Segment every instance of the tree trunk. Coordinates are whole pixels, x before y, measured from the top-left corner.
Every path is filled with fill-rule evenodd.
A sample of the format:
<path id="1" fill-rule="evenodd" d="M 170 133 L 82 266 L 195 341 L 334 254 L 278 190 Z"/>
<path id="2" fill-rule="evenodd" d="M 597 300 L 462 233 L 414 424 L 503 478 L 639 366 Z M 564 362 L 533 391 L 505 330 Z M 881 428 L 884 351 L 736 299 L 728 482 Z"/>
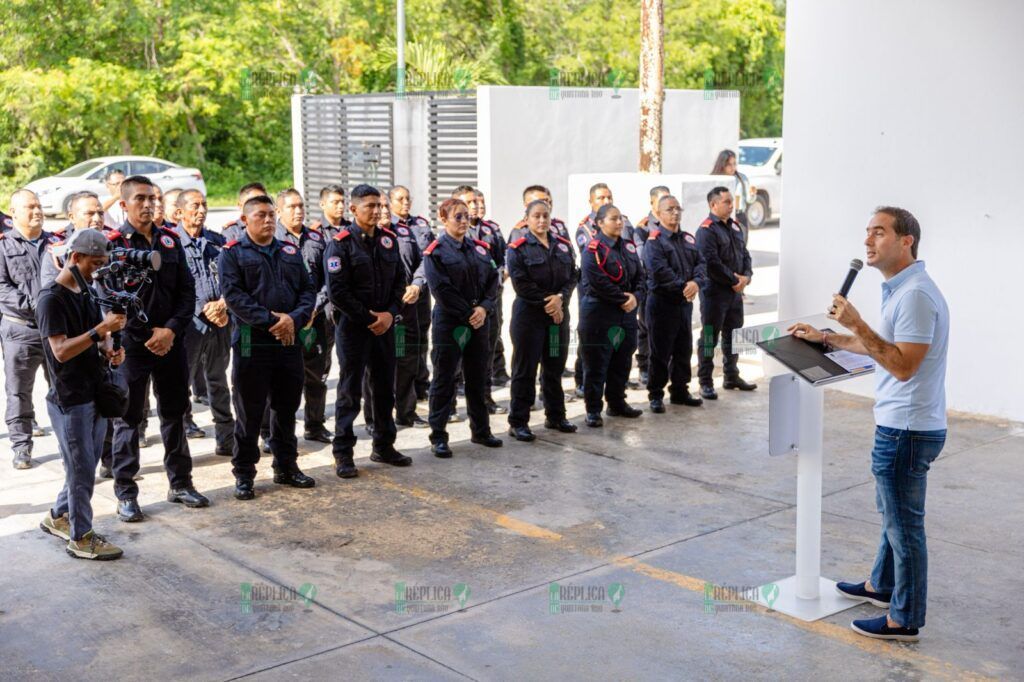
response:
<path id="1" fill-rule="evenodd" d="M 641 14 L 640 81 L 640 140 L 639 171 L 647 173 L 660 173 L 662 169 L 662 127 L 664 92 L 663 77 L 664 64 L 663 35 L 663 0 L 642 0 Z"/>

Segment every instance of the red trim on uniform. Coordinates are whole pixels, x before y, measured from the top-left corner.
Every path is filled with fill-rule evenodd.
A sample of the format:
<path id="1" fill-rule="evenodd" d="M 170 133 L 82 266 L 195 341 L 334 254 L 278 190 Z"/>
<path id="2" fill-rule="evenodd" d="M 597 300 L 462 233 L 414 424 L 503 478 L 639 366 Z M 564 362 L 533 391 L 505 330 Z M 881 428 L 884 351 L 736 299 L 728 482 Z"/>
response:
<path id="1" fill-rule="evenodd" d="M 651 230 L 648 238 L 652 240 L 657 239 L 660 234 L 661 234 L 661 230 L 657 228 L 656 228 L 652 230 Z"/>
<path id="2" fill-rule="evenodd" d="M 350 232 L 347 229 L 339 231 L 338 235 L 335 235 L 334 240 L 338 241 L 342 241 L 350 236 Z"/>
<path id="3" fill-rule="evenodd" d="M 116 230 L 111 230 L 105 233 L 109 241 L 114 241 L 114 240 L 122 238 L 122 234 Z"/>
<path id="4" fill-rule="evenodd" d="M 606 254 L 603 263 L 598 252 L 601 242 L 595 239 L 591 242 L 592 248 L 588 245 L 588 249 L 594 252 L 596 262 L 600 270 L 613 282 L 618 282 L 623 278 L 625 270 L 620 262 L 620 271 L 617 277 L 613 276 L 605 269 L 604 265 L 607 261 L 607 255 L 611 251 L 610 247 L 605 246 Z"/>
<path id="5" fill-rule="evenodd" d="M 430 243 L 426 248 L 423 253 L 426 255 L 430 255 L 440 242 L 437 239 Z"/>
<path id="6" fill-rule="evenodd" d="M 225 244 L 223 248 L 230 248 L 238 244 L 240 240 L 231 240 Z"/>
<path id="7" fill-rule="evenodd" d="M 639 221 L 636 226 L 637 227 L 646 227 L 646 226 L 648 222 L 648 217 L 650 216 L 644 216 L 644 218 Z"/>
<path id="8" fill-rule="evenodd" d="M 313 224 L 309 225 L 309 229 L 319 232 L 322 232 L 322 225 L 321 221 L 317 220 Z"/>
<path id="9" fill-rule="evenodd" d="M 509 248 L 517 248 L 527 241 L 527 237 L 521 237 L 509 244 Z"/>
<path id="10" fill-rule="evenodd" d="M 477 244 L 477 245 L 482 246 L 490 250 L 490 245 L 486 242 L 479 240 L 474 239 L 473 241 Z"/>
<path id="11" fill-rule="evenodd" d="M 159 229 L 176 238 L 179 236 L 177 234 L 173 229 L 162 226 L 157 229 Z"/>
<path id="12" fill-rule="evenodd" d="M 571 246 L 572 244 L 571 240 L 568 239 L 560 235 L 556 234 L 554 234 L 555 238 L 559 241 L 563 242 Z"/>
<path id="13" fill-rule="evenodd" d="M 700 225 L 699 227 L 705 228 L 709 227 L 712 223 L 712 219 L 705 219 Z"/>
<path id="14" fill-rule="evenodd" d="M 397 239 L 397 235 L 387 227 L 379 227 L 378 229 L 380 230 L 387 235 L 389 235 L 394 238 Z"/>
<path id="15" fill-rule="evenodd" d="M 586 216 L 579 222 L 578 227 L 580 226 L 584 226 L 589 220 L 590 217 L 589 214 Z"/>

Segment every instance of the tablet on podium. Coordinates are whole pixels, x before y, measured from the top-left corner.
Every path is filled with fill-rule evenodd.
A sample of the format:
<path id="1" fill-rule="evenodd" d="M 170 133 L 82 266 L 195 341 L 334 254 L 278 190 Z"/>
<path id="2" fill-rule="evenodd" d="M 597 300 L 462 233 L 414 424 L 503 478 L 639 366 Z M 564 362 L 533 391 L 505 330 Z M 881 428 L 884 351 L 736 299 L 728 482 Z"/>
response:
<path id="1" fill-rule="evenodd" d="M 830 350 L 822 344 L 812 342 L 789 335 L 758 341 L 756 345 L 798 375 L 816 387 L 871 372 L 875 369 L 874 360 L 868 356 L 841 350 Z M 831 329 L 826 329 L 827 332 L 834 333 Z"/>

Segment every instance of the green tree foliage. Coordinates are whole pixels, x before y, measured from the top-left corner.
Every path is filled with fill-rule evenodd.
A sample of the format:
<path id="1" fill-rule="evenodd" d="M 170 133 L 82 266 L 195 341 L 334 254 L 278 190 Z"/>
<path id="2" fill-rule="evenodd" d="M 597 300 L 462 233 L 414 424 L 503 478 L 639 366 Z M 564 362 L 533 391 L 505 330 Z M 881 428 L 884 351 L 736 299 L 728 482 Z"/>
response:
<path id="1" fill-rule="evenodd" d="M 387 0 L 242 0 L 230 3 L 199 0 L 7 0 L 0 6 L 0 189 L 5 191 L 93 156 L 124 153 L 150 154 L 202 168 L 212 190 L 225 190 L 256 178 L 276 185 L 291 181 L 290 95 L 294 92 L 351 93 L 394 90 L 396 84 L 394 2 Z M 608 85 L 611 75 L 625 88 L 638 83 L 639 3 L 635 0 L 407 0 L 407 89 L 468 89 L 481 84 L 549 84 L 553 72 L 576 84 Z M 665 0 L 665 87 L 732 89 L 742 92 L 742 135 L 778 135 L 781 131 L 784 6 L 769 0 Z"/>

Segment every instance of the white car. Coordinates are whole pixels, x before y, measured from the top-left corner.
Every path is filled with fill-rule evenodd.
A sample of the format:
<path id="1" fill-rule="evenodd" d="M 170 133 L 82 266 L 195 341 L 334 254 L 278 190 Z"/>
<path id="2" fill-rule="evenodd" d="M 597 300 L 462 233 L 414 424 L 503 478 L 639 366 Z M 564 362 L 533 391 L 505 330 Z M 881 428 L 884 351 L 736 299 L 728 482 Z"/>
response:
<path id="1" fill-rule="evenodd" d="M 781 217 L 782 201 L 782 148 L 783 140 L 779 138 L 755 138 L 740 141 L 737 170 L 747 176 L 749 183 L 757 189 L 755 198 L 748 207 L 747 216 L 750 227 L 760 227 L 770 220 L 776 220 Z"/>
<path id="2" fill-rule="evenodd" d="M 201 172 L 196 168 L 186 168 L 159 158 L 142 156 L 107 156 L 82 162 L 53 176 L 35 180 L 25 186 L 39 197 L 45 215 L 50 216 L 67 213 L 69 202 L 72 195 L 82 191 L 91 191 L 96 193 L 102 201 L 110 197 L 103 179 L 112 170 L 122 170 L 126 176 L 145 175 L 164 191 L 176 188 L 183 189 L 197 189 L 206 194 L 206 186 Z"/>

